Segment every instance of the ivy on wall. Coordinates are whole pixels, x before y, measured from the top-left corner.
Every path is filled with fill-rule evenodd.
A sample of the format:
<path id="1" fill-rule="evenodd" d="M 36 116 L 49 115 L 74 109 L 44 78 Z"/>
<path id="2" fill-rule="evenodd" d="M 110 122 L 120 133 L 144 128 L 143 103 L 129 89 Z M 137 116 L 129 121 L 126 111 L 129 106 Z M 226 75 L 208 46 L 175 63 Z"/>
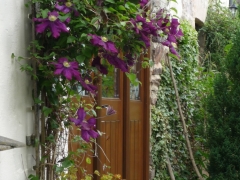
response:
<path id="1" fill-rule="evenodd" d="M 177 106 L 175 93 L 171 79 L 168 65 L 166 62 L 162 62 L 164 67 L 161 83 L 159 89 L 157 102 L 155 107 L 152 108 L 152 118 L 151 116 L 152 134 L 151 140 L 152 144 L 152 154 L 156 172 L 155 179 L 157 180 L 162 179 L 166 180 L 170 179 L 167 171 L 166 162 L 168 157 L 169 157 L 174 173 L 176 179 L 184 179 L 188 180 L 192 179 L 196 179 L 187 150 L 185 140 Z M 181 61 L 172 61 L 172 65 L 177 84 L 183 111 L 188 128 L 190 138 L 194 152 L 197 152 L 198 139 L 194 138 L 199 136 L 195 130 L 195 126 L 203 122 L 198 122 L 194 119 L 195 113 L 195 109 L 197 109 L 198 98 L 197 97 L 201 90 L 201 83 L 198 81 L 200 73 L 202 70 L 199 65 L 198 60 L 198 50 L 197 33 L 188 22 L 184 21 L 181 24 L 184 36 L 178 44 L 178 49 L 181 56 Z"/>

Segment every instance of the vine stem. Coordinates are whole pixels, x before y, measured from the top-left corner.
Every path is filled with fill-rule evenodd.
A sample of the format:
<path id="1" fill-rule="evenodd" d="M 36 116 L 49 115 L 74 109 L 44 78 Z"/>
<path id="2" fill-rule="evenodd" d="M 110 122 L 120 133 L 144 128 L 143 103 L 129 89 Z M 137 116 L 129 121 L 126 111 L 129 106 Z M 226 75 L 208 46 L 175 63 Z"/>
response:
<path id="1" fill-rule="evenodd" d="M 199 171 L 194 158 L 190 142 L 188 136 L 188 132 L 185 121 L 182 111 L 181 106 L 180 100 L 179 96 L 176 82 L 174 76 L 172 68 L 171 61 L 168 55 L 166 57 L 169 64 L 170 73 L 174 88 L 175 91 L 177 104 L 179 112 L 180 118 L 181 119 L 183 128 L 184 134 L 186 141 L 188 152 L 189 150 L 190 159 L 192 163 L 194 169 L 199 179 L 200 180 L 204 180 Z"/>
<path id="2" fill-rule="evenodd" d="M 166 161 L 167 159 L 167 166 L 170 176 L 171 180 L 175 180 L 175 178 L 171 165 L 168 155 Z"/>

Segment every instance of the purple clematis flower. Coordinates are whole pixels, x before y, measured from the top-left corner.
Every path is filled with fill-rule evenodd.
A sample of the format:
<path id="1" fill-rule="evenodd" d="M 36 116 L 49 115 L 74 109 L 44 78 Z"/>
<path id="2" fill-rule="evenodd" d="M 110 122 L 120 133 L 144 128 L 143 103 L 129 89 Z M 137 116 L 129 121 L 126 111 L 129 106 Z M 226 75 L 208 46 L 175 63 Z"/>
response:
<path id="1" fill-rule="evenodd" d="M 95 131 L 94 130 L 96 126 L 96 119 L 92 117 L 87 120 L 85 119 L 86 115 L 86 111 L 85 113 L 84 108 L 79 108 L 77 112 L 78 117 L 77 119 L 73 118 L 69 118 L 73 123 L 81 129 L 81 137 L 87 142 L 89 142 L 90 138 L 93 138 L 95 139 L 100 135 Z"/>
<path id="2" fill-rule="evenodd" d="M 101 64 L 101 59 L 98 55 L 96 58 L 95 56 L 92 62 L 92 66 L 97 68 L 99 71 L 100 72 L 103 74 L 108 74 L 108 71 L 106 67 Z"/>
<path id="3" fill-rule="evenodd" d="M 145 43 L 146 47 L 149 47 L 150 45 L 150 40 L 148 36 L 151 35 L 155 36 L 159 35 L 157 33 L 157 28 L 154 26 L 152 21 L 148 20 L 147 20 L 139 15 L 137 15 L 136 19 L 131 19 L 131 21 L 134 26 L 134 28 L 133 28 L 136 33 L 140 35 L 140 39 Z"/>
<path id="4" fill-rule="evenodd" d="M 84 89 L 92 93 L 92 94 L 96 94 L 97 88 L 97 87 L 90 83 L 89 79 L 87 78 L 82 78 L 80 74 L 80 77 L 77 79 L 80 83 Z"/>
<path id="5" fill-rule="evenodd" d="M 63 57 L 61 57 L 60 59 L 59 57 L 58 63 L 52 63 L 56 66 L 55 67 L 54 75 L 58 75 L 62 74 L 63 75 L 69 80 L 71 80 L 73 76 L 74 77 L 77 79 L 81 78 L 80 77 L 79 69 L 78 64 L 76 61 L 70 62 L 69 62 L 67 58 Z"/>
<path id="6" fill-rule="evenodd" d="M 118 55 L 115 55 L 104 53 L 103 56 L 109 63 L 115 66 L 115 67 L 120 69 L 124 72 L 128 72 L 128 67 L 126 63 L 121 59 L 116 56 Z"/>
<path id="7" fill-rule="evenodd" d="M 167 38 L 162 44 L 169 47 L 170 52 L 178 57 L 180 57 L 178 53 L 173 45 L 177 43 L 177 39 L 178 39 L 183 36 L 182 30 L 179 28 L 179 24 L 178 19 L 173 18 L 171 22 L 171 24 L 169 28 L 169 31 L 167 35 Z"/>
<path id="8" fill-rule="evenodd" d="M 148 0 L 140 0 L 139 4 L 140 2 L 140 7 L 143 8 L 148 2 Z"/>
<path id="9" fill-rule="evenodd" d="M 104 49 L 113 53 L 118 53 L 118 51 L 115 46 L 115 44 L 111 41 L 109 41 L 106 37 L 94 35 L 93 34 L 89 34 L 90 37 L 91 35 L 91 39 L 90 41 L 93 45 L 103 47 Z"/>
<path id="10" fill-rule="evenodd" d="M 68 0 L 60 0 L 62 1 L 58 1 L 64 3 L 61 5 L 60 6 L 58 2 L 55 4 L 55 8 L 60 11 L 66 14 L 67 13 L 71 12 L 73 11 L 75 16 L 79 16 L 79 12 L 74 8 L 74 4 L 72 3 Z"/>
<path id="11" fill-rule="evenodd" d="M 59 16 L 58 12 L 54 11 L 48 13 L 48 17 L 44 19 L 40 18 L 34 18 L 34 21 L 39 22 L 41 23 L 39 24 L 37 24 L 36 27 L 36 32 L 38 33 L 42 33 L 47 29 L 49 28 L 51 30 L 52 34 L 53 37 L 55 38 L 59 37 L 61 32 L 69 32 L 69 31 L 66 25 L 63 22 L 62 23 L 58 17 Z"/>

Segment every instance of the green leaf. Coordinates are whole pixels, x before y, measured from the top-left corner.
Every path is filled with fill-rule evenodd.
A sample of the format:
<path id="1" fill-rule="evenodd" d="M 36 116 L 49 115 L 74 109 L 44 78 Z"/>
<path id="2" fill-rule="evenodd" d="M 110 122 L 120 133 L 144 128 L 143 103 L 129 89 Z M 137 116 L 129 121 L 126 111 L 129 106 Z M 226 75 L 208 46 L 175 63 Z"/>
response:
<path id="1" fill-rule="evenodd" d="M 123 5 L 119 5 L 118 8 L 120 10 L 126 11 L 126 9 Z"/>
<path id="2" fill-rule="evenodd" d="M 28 176 L 28 179 L 33 180 L 39 180 L 39 177 L 31 174 Z"/>
<path id="3" fill-rule="evenodd" d="M 51 142 L 54 143 L 55 141 L 55 139 L 53 135 L 51 133 L 46 139 Z"/>
<path id="4" fill-rule="evenodd" d="M 86 163 L 89 164 L 91 164 L 91 160 L 88 156 L 86 159 Z"/>
<path id="5" fill-rule="evenodd" d="M 73 161 L 68 159 L 65 159 L 62 163 L 62 167 L 65 168 L 67 168 L 73 165 Z"/>
<path id="6" fill-rule="evenodd" d="M 52 112 L 52 109 L 49 108 L 45 106 L 43 108 L 43 112 L 46 117 Z"/>
<path id="7" fill-rule="evenodd" d="M 177 15 L 177 11 L 178 12 L 176 8 L 172 7 L 169 9 L 173 10 Z"/>
<path id="8" fill-rule="evenodd" d="M 34 101 L 35 104 L 40 104 L 44 102 L 39 99 L 40 98 L 35 98 Z"/>
<path id="9" fill-rule="evenodd" d="M 72 43 L 77 39 L 73 36 L 69 36 L 67 39 L 67 43 Z"/>
<path id="10" fill-rule="evenodd" d="M 57 17 L 61 20 L 59 21 L 63 21 L 62 22 L 66 21 L 66 19 L 71 15 L 67 14 L 65 15 Z"/>
<path id="11" fill-rule="evenodd" d="M 83 55 L 78 55 L 76 58 L 76 59 L 80 64 L 83 63 L 85 62 L 83 61 L 87 58 Z"/>
<path id="12" fill-rule="evenodd" d="M 137 78 L 136 74 L 132 73 L 126 73 L 126 75 L 129 79 L 131 83 L 135 86 L 139 85 L 140 82 Z"/>
<path id="13" fill-rule="evenodd" d="M 120 23 L 122 26 L 126 26 L 126 22 L 125 21 L 121 21 Z"/>
<path id="14" fill-rule="evenodd" d="M 45 10 L 41 9 L 41 13 L 43 18 L 47 18 L 48 16 L 48 14 L 49 10 L 47 9 L 43 9 Z"/>
<path id="15" fill-rule="evenodd" d="M 104 0 L 107 2 L 115 4 L 115 1 L 113 0 Z"/>

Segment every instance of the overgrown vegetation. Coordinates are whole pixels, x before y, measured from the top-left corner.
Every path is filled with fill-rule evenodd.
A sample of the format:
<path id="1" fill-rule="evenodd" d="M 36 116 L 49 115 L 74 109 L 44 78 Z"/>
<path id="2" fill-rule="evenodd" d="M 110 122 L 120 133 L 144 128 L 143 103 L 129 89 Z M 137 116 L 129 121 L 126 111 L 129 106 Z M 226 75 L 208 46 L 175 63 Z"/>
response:
<path id="1" fill-rule="evenodd" d="M 228 8 L 222 7 L 219 0 L 212 0 L 209 7 L 206 21 L 204 27 L 200 30 L 201 34 L 205 40 L 205 48 L 199 59 L 197 39 L 197 33 L 185 21 L 182 25 L 184 36 L 177 46 L 182 58 L 182 62 L 174 61 L 172 64 L 181 100 L 182 107 L 187 124 L 192 148 L 195 153 L 195 159 L 205 178 L 213 180 L 219 180 L 228 179 L 232 180 L 239 179 L 239 158 L 238 154 L 239 150 L 239 123 L 240 111 L 239 98 L 240 90 L 239 86 L 240 58 L 239 46 L 240 42 L 240 33 L 236 38 L 236 34 L 239 30 L 239 18 L 235 17 L 230 13 Z M 181 180 L 197 179 L 195 172 L 193 170 L 186 147 L 185 140 L 176 102 L 176 98 L 171 79 L 168 64 L 164 63 L 164 70 L 159 90 L 158 100 L 156 106 L 152 110 L 152 153 L 156 171 L 155 179 L 170 179 L 167 164 L 168 156 L 176 179 Z"/>
<path id="2" fill-rule="evenodd" d="M 166 161 L 169 156 L 175 175 L 175 179 L 196 179 L 186 147 L 186 144 L 180 119 L 176 102 L 176 98 L 170 74 L 168 63 L 164 62 L 164 70 L 159 90 L 158 100 L 155 107 L 152 110 L 152 153 L 156 171 L 155 180 L 164 179 L 170 179 L 166 167 Z M 198 123 L 193 119 L 194 115 L 194 110 L 196 107 L 197 97 L 200 89 L 199 87 L 198 78 L 200 71 L 198 63 L 198 53 L 197 32 L 193 29 L 189 23 L 184 21 L 181 24 L 184 36 L 177 46 L 181 56 L 181 61 L 173 61 L 172 63 L 173 69 L 177 83 L 179 93 L 186 122 L 188 127 L 190 137 L 194 147 L 197 143 L 196 134 L 193 127 Z"/>

